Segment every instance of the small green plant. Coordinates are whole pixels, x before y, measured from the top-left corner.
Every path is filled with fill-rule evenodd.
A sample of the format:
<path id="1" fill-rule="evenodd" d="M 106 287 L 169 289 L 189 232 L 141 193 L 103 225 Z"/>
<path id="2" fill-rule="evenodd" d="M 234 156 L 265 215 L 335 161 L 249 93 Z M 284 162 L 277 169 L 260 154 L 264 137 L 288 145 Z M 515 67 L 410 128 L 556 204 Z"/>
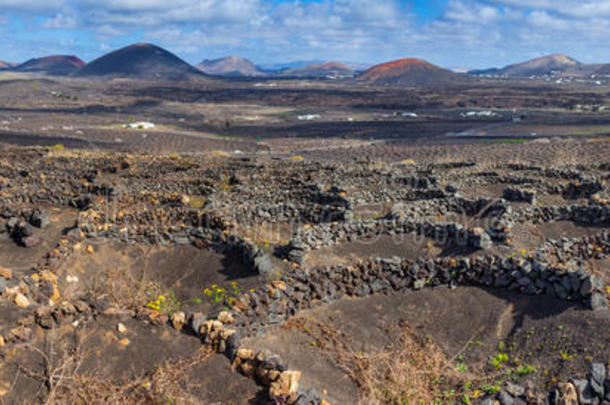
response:
<path id="1" fill-rule="evenodd" d="M 569 361 L 573 360 L 573 355 L 572 355 L 566 350 L 560 350 L 559 352 L 560 356 L 563 361 Z"/>
<path id="2" fill-rule="evenodd" d="M 230 283 L 231 289 L 232 287 L 232 292 L 235 297 L 237 297 L 241 295 L 241 291 L 237 282 L 235 281 L 231 281 Z"/>
<path id="3" fill-rule="evenodd" d="M 206 202 L 207 201 L 203 198 L 200 198 L 194 197 L 190 199 L 190 204 L 191 208 L 199 209 L 203 208 Z"/>
<path id="4" fill-rule="evenodd" d="M 237 282 L 233 281 L 230 284 L 230 291 L 227 291 L 227 289 L 220 287 L 216 284 L 214 284 L 209 288 L 205 288 L 203 292 L 206 297 L 211 300 L 213 304 L 223 303 L 227 306 L 231 306 L 235 304 L 237 298 L 239 298 L 242 294 L 241 290 Z"/>
<path id="5" fill-rule="evenodd" d="M 499 369 L 503 367 L 506 362 L 508 362 L 509 358 L 507 354 L 503 353 L 499 353 L 492 359 L 492 363 L 495 369 Z"/>
<path id="6" fill-rule="evenodd" d="M 464 373 L 467 372 L 468 368 L 468 366 L 464 363 L 457 363 L 455 369 L 456 367 L 456 371 L 460 373 Z"/>
<path id="7" fill-rule="evenodd" d="M 217 303 L 221 302 L 225 299 L 226 295 L 226 290 L 222 288 L 218 287 L 218 285 L 217 284 L 213 284 L 210 289 L 209 287 L 204 289 L 204 294 L 210 298 L 212 302 L 216 304 Z"/>
<path id="8" fill-rule="evenodd" d="M 147 302 L 147 307 L 160 312 L 167 313 L 171 315 L 174 312 L 179 310 L 181 306 L 176 294 L 173 291 L 166 295 L 159 295 L 157 299 L 153 301 Z"/>
<path id="9" fill-rule="evenodd" d="M 484 386 L 482 388 L 483 392 L 484 391 L 488 394 L 493 395 L 498 393 L 499 391 L 500 393 L 501 388 L 499 385 L 495 384 L 492 384 Z"/>
<path id="10" fill-rule="evenodd" d="M 486 142 L 489 142 L 487 143 L 503 144 L 522 143 L 528 142 L 528 140 L 524 138 L 502 138 L 498 139 L 494 139 Z"/>
<path id="11" fill-rule="evenodd" d="M 532 374 L 536 372 L 536 370 L 533 366 L 529 365 L 522 365 L 518 367 L 516 371 L 521 377 Z"/>
<path id="12" fill-rule="evenodd" d="M 57 150 L 64 150 L 65 148 L 65 146 L 61 144 L 56 144 L 52 146 L 51 145 L 50 149 Z"/>

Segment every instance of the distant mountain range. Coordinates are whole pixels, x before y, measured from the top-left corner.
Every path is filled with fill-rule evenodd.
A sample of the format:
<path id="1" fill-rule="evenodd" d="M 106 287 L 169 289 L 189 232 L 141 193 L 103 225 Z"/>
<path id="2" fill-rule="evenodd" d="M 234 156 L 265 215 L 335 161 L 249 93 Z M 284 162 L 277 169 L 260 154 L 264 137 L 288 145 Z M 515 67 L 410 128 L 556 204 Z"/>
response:
<path id="1" fill-rule="evenodd" d="M 417 86 L 430 86 L 432 87 L 467 82 L 469 78 L 465 75 L 458 74 L 434 65 L 424 60 L 413 58 L 407 58 L 381 64 L 374 66 L 357 76 L 358 81 L 378 85 Z"/>
<path id="2" fill-rule="evenodd" d="M 379 85 L 416 86 L 439 86 L 464 83 L 477 80 L 471 76 L 514 77 L 581 77 L 610 76 L 610 64 L 584 64 L 563 54 L 554 54 L 499 68 L 480 70 L 469 70 L 466 75 L 463 68 L 445 69 L 420 59 L 412 58 L 402 59 L 380 64 L 366 69 L 364 65 L 338 62 L 308 61 L 299 61 L 259 66 L 244 58 L 235 56 L 203 61 L 194 67 L 170 52 L 151 43 L 138 43 L 109 53 L 98 58 L 87 64 L 77 57 L 70 55 L 56 55 L 32 59 L 19 65 L 0 61 L 0 69 L 21 72 L 38 72 L 51 75 L 67 75 L 79 77 L 113 77 L 179 79 L 211 75 L 233 77 L 258 77 L 333 78 L 356 77 L 357 82 Z"/>
<path id="3" fill-rule="evenodd" d="M 288 77 L 309 78 L 338 77 L 351 77 L 355 75 L 355 72 L 343 63 L 338 62 L 310 63 L 303 65 L 304 62 L 295 62 L 281 65 L 282 67 L 278 69 L 264 69 L 256 65 L 247 59 L 236 56 L 232 56 L 223 58 L 211 60 L 205 60 L 194 66 L 205 73 L 212 75 L 232 77 Z M 293 65 L 294 67 L 287 68 L 286 65 Z"/>
<path id="4" fill-rule="evenodd" d="M 118 77 L 151 78 L 174 79 L 181 79 L 190 77 L 203 75 L 203 73 L 178 57 L 164 49 L 149 43 L 138 43 L 109 53 L 87 64 L 77 71 L 75 75 L 81 77 L 103 76 Z"/>
<path id="5" fill-rule="evenodd" d="M 205 73 L 212 75 L 244 77 L 254 77 L 267 75 L 268 73 L 247 59 L 236 56 L 230 56 L 228 57 L 211 60 L 205 60 L 194 66 L 198 69 Z"/>
<path id="6" fill-rule="evenodd" d="M 333 78 L 346 77 L 353 77 L 356 73 L 344 64 L 339 62 L 329 62 L 322 64 L 314 64 L 299 68 L 288 69 L 281 71 L 280 75 L 290 77 L 310 77 L 314 78 L 319 77 L 329 77 Z"/>
<path id="7" fill-rule="evenodd" d="M 584 64 L 564 54 L 553 54 L 546 56 L 533 59 L 522 63 L 514 64 L 501 68 L 494 68 L 482 70 L 474 70 L 467 73 L 473 75 L 481 75 L 511 77 L 553 76 L 568 76 L 583 77 L 598 73 L 604 69 L 604 65 L 600 64 Z"/>
<path id="8" fill-rule="evenodd" d="M 323 60 L 302 60 L 300 61 L 293 61 L 281 63 L 277 63 L 263 64 L 259 65 L 263 70 L 274 72 L 281 71 L 289 69 L 302 68 L 311 65 L 322 64 L 326 62 Z"/>
<path id="9" fill-rule="evenodd" d="M 55 55 L 44 57 L 31 59 L 13 68 L 14 71 L 21 72 L 36 72 L 45 73 L 51 75 L 68 75 L 75 72 L 86 64 L 82 60 L 75 56 L 71 55 Z"/>

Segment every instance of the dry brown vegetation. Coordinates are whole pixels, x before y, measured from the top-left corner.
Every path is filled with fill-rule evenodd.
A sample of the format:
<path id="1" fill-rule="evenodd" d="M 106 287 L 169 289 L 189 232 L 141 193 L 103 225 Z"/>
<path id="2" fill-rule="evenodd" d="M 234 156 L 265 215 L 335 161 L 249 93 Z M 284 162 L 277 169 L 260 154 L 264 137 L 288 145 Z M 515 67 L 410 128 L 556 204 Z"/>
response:
<path id="1" fill-rule="evenodd" d="M 148 275 L 148 263 L 139 260 L 135 263 L 139 269 L 137 272 L 128 267 L 115 267 L 101 271 L 93 277 L 92 284 L 88 293 L 98 299 L 108 299 L 120 308 L 127 309 L 134 309 L 146 304 L 165 292 L 159 284 L 151 280 Z M 144 252 L 143 258 L 150 253 L 150 249 Z"/>
<path id="2" fill-rule="evenodd" d="M 191 368 L 201 364 L 213 354 L 212 349 L 203 345 L 195 356 L 167 361 L 160 364 L 152 371 L 139 375 L 128 381 L 115 380 L 106 376 L 100 376 L 92 372 L 83 371 L 83 364 L 88 355 L 82 342 L 85 338 L 76 336 L 74 344 L 65 343 L 64 336 L 52 332 L 47 338 L 43 349 L 28 344 L 27 350 L 40 360 L 40 367 L 34 367 L 30 364 L 18 364 L 19 371 L 28 377 L 40 383 L 39 396 L 47 405 L 67 404 L 197 404 L 202 402 L 193 394 L 200 386 L 187 378 Z"/>
<path id="3" fill-rule="evenodd" d="M 405 322 L 401 322 L 397 330 L 395 343 L 369 352 L 352 349 L 349 337 L 344 334 L 310 318 L 299 318 L 288 322 L 285 328 L 297 328 L 312 338 L 312 346 L 318 347 L 343 370 L 356 384 L 360 390 L 361 404 L 378 405 L 436 404 L 460 402 L 467 403 L 472 399 L 482 395 L 483 391 L 474 387 L 484 386 L 492 377 L 469 372 L 465 366 L 458 361 L 459 353 L 449 360 L 438 346 L 429 339 L 418 337 Z M 457 364 L 461 364 L 465 368 L 460 368 Z"/>

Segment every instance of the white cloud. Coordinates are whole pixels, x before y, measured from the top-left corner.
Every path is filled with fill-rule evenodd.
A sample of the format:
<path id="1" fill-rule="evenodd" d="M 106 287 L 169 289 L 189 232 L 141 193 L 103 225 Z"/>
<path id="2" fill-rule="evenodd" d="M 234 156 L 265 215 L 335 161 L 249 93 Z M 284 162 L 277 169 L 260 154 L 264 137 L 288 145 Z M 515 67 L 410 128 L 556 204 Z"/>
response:
<path id="1" fill-rule="evenodd" d="M 141 26 L 159 26 L 169 23 L 212 23 L 219 24 L 231 22 L 256 22 L 264 18 L 264 12 L 265 8 L 260 0 L 202 0 L 198 1 L 186 0 L 161 1 L 153 0 L 111 0 L 101 4 L 96 0 L 82 0 L 78 6 L 84 16 L 92 23 L 109 24 L 137 24 Z"/>
<path id="2" fill-rule="evenodd" d="M 450 0 L 439 16 L 430 21 L 420 22 L 402 0 L 321 0 L 313 2 L 294 1 L 277 3 L 272 0 L 109 0 L 0 0 L 0 17 L 11 11 L 35 12 L 46 18 L 40 28 L 80 29 L 94 34 L 95 44 L 87 44 L 89 50 L 126 45 L 125 41 L 148 40 L 158 43 L 192 61 L 229 54 L 242 54 L 261 62 L 285 59 L 339 59 L 377 62 L 407 56 L 419 56 L 440 64 L 480 66 L 490 64 L 497 65 L 553 52 L 565 52 L 585 61 L 610 59 L 610 0 Z"/>
<path id="3" fill-rule="evenodd" d="M 43 27 L 51 29 L 72 29 L 78 26 L 76 18 L 72 15 L 65 14 L 59 13 L 54 16 L 56 17 L 47 20 L 43 22 Z"/>
<path id="4" fill-rule="evenodd" d="M 19 0 L 0 0 L 0 12 L 15 11 L 50 11 L 57 10 L 64 6 L 64 0 L 25 0 L 27 1 Z"/>
<path id="5" fill-rule="evenodd" d="M 528 9 L 532 9 L 535 11 L 547 11 L 551 13 L 563 14 L 564 15 L 583 18 L 592 17 L 606 16 L 610 15 L 610 0 L 540 0 L 533 2 L 530 0 L 494 0 L 493 3 L 504 6 L 513 6 Z"/>
<path id="6" fill-rule="evenodd" d="M 444 14 L 445 19 L 461 22 L 464 22 L 480 24 L 485 24 L 497 20 L 500 16 L 500 12 L 497 7 L 494 7 L 477 3 L 452 0 L 449 4 L 447 9 Z"/>

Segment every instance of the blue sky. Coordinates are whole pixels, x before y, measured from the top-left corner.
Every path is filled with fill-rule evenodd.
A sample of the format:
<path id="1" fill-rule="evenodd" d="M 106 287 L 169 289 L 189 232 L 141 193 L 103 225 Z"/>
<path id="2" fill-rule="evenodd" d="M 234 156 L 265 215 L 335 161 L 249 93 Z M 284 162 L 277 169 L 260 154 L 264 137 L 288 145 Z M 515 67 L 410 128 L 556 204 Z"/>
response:
<path id="1" fill-rule="evenodd" d="M 420 57 L 445 67 L 479 67 L 498 66 L 552 53 L 565 53 L 584 62 L 610 62 L 610 0 L 264 0 L 0 0 L 0 60 L 20 62 L 32 57 L 61 53 L 74 54 L 88 61 L 111 50 L 140 41 L 152 42 L 168 49 L 192 63 L 229 55 L 244 56 L 259 64 L 312 59 L 375 63 L 411 56 Z"/>

